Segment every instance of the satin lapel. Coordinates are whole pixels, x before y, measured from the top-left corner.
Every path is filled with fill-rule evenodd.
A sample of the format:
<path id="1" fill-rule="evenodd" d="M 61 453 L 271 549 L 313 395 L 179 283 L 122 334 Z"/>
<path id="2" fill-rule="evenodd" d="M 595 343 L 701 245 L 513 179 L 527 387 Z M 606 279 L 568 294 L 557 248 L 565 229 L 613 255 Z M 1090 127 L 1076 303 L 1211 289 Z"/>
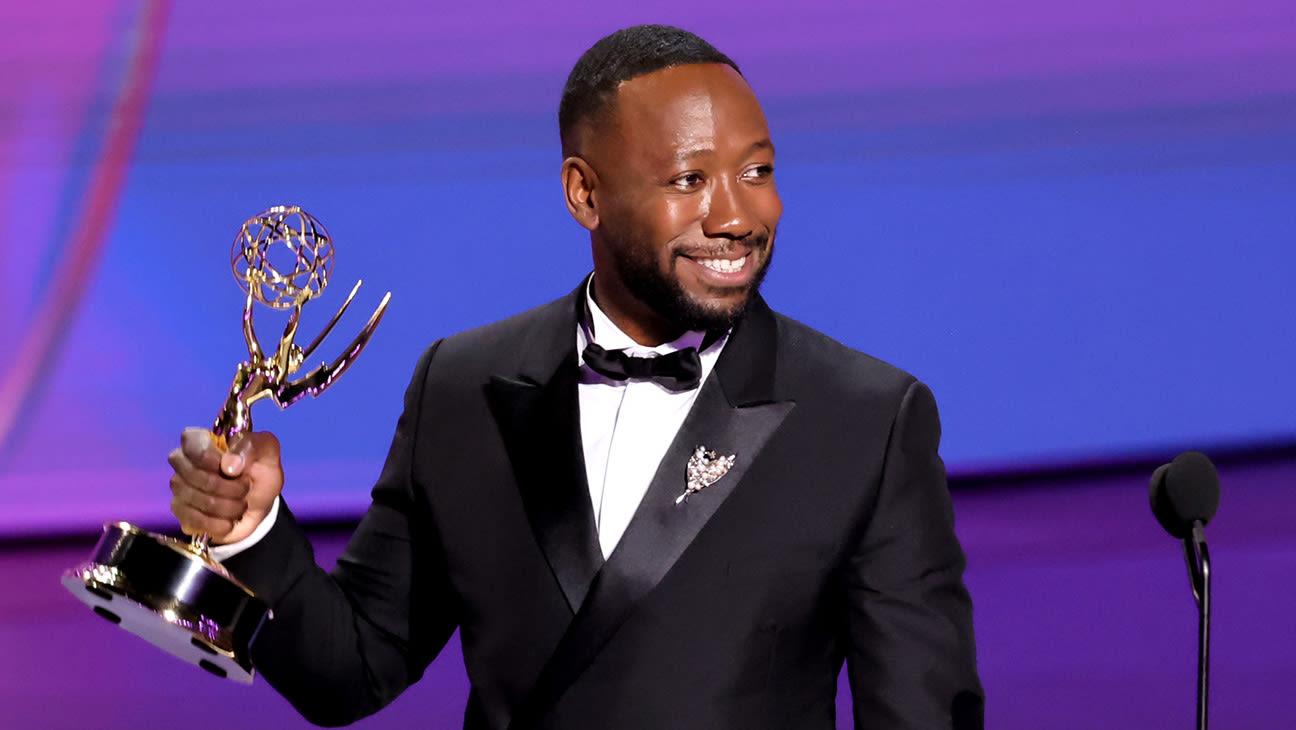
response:
<path id="1" fill-rule="evenodd" d="M 568 306 L 550 337 L 534 337 L 519 379 L 493 375 L 486 388 L 491 410 L 500 428 L 532 531 L 573 613 L 577 612 L 585 600 L 590 584 L 603 562 L 590 501 L 581 443 L 577 386 L 579 377 L 575 353 L 575 310 Z"/>
<path id="2" fill-rule="evenodd" d="M 654 589 L 733 490 L 739 487 L 751 463 L 794 406 L 793 401 L 775 401 L 773 392 L 775 323 L 769 310 L 757 299 L 740 329 L 735 331 L 718 362 L 715 377 L 709 378 L 680 430 L 663 459 L 648 490 L 619 543 L 596 578 L 588 596 L 510 727 L 515 730 L 531 726 L 582 672 L 645 595 Z M 722 456 L 735 455 L 734 464 L 724 476 L 678 505 L 675 500 L 685 491 L 687 461 L 699 445 Z"/>

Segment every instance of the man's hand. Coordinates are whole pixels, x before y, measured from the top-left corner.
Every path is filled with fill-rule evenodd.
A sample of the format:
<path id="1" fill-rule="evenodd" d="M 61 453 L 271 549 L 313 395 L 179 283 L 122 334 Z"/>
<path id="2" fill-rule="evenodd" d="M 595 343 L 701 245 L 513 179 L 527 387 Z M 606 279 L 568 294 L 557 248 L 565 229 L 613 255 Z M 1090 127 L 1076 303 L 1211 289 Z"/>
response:
<path id="1" fill-rule="evenodd" d="M 280 446 L 276 437 L 270 432 L 247 432 L 234 439 L 227 453 L 218 449 L 211 432 L 200 428 L 187 428 L 182 433 L 181 446 L 170 453 L 167 459 L 175 472 L 170 481 L 172 495 L 171 510 L 179 520 L 184 533 L 191 535 L 207 534 L 213 543 L 234 543 L 249 536 L 266 516 L 282 489 L 284 479 L 280 458 Z"/>

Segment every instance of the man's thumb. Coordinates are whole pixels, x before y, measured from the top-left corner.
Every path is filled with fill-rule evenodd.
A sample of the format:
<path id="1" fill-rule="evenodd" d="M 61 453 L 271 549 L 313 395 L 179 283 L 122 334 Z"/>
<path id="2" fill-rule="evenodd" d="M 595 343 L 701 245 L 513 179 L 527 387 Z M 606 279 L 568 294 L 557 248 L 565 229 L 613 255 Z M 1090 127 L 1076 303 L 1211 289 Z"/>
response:
<path id="1" fill-rule="evenodd" d="M 220 468 L 224 475 L 232 477 L 240 475 L 251 460 L 255 440 L 250 433 L 246 432 L 237 435 L 231 439 L 226 452 L 222 455 Z"/>

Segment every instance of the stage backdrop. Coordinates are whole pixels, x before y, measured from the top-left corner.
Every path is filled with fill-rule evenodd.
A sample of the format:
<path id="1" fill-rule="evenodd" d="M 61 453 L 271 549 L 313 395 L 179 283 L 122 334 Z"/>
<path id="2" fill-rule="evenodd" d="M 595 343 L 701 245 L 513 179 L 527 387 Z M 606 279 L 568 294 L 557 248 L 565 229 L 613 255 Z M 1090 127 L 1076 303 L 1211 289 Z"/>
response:
<path id="1" fill-rule="evenodd" d="M 280 413 L 260 404 L 254 418 L 285 441 L 291 502 L 305 516 L 352 515 L 365 505 L 416 357 L 430 341 L 566 294 L 589 269 L 588 239 L 564 211 L 558 184 L 557 101 L 568 68 L 601 34 L 637 22 L 669 22 L 696 30 L 733 56 L 764 103 L 778 149 L 778 184 L 786 207 L 766 296 L 776 308 L 914 373 L 932 386 L 943 408 L 945 458 L 956 473 L 1088 461 L 1197 446 L 1239 445 L 1296 439 L 1296 229 L 1296 19 L 1287 0 L 1200 3 L 1100 0 L 1072 5 L 1006 0 L 980 2 L 665 1 L 622 11 L 605 2 L 354 3 L 329 1 L 185 3 L 46 0 L 0 7 L 0 535 L 92 530 L 105 518 L 167 522 L 166 456 L 185 424 L 210 424 L 244 351 L 238 322 L 243 298 L 228 269 L 229 245 L 242 220 L 272 204 L 298 203 L 322 219 L 337 241 L 335 284 L 307 310 L 301 332 L 314 334 L 357 278 L 366 284 L 320 360 L 336 355 L 385 291 L 393 291 L 390 313 L 359 362 L 326 397 Z M 279 325 L 265 316 L 259 332 L 271 342 Z"/>

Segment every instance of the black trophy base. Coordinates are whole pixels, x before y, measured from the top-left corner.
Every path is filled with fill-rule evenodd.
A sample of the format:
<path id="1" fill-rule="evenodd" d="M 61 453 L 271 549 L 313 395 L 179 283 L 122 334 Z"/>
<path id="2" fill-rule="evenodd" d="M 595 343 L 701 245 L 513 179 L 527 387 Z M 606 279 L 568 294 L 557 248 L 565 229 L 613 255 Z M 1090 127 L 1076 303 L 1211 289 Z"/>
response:
<path id="1" fill-rule="evenodd" d="M 268 613 L 266 605 L 210 558 L 207 553 L 186 542 L 148 532 L 125 522 L 105 523 L 103 534 L 87 562 L 65 572 L 61 582 L 72 594 L 92 608 L 95 613 L 182 660 L 198 666 L 215 675 L 243 683 L 251 683 L 255 674 L 247 650 Z"/>

